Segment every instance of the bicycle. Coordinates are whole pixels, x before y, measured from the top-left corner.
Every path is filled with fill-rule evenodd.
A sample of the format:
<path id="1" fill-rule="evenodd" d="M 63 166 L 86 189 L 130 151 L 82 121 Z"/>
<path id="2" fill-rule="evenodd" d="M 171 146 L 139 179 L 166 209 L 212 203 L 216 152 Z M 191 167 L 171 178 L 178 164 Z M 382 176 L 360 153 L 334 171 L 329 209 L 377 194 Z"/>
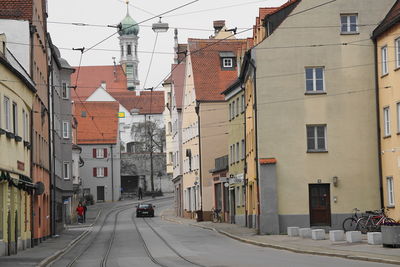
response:
<path id="1" fill-rule="evenodd" d="M 221 213 L 220 215 L 221 209 L 216 209 L 212 208 L 213 222 L 215 223 L 219 222 L 220 223 L 222 222 Z"/>
<path id="2" fill-rule="evenodd" d="M 381 225 L 385 223 L 395 222 L 395 220 L 386 216 L 384 212 L 385 208 L 383 208 L 378 210 L 372 211 L 366 211 L 366 213 L 370 215 L 364 216 L 359 219 L 358 220 L 356 229 L 360 231 L 364 234 L 368 232 L 376 232 L 381 230 Z"/>
<path id="3" fill-rule="evenodd" d="M 365 215 L 359 216 L 360 209 L 355 208 L 352 210 L 354 213 L 352 216 L 345 219 L 342 224 L 342 229 L 343 227 L 344 232 L 351 231 L 356 231 L 357 229 L 357 222 L 360 218 L 364 216 Z"/>

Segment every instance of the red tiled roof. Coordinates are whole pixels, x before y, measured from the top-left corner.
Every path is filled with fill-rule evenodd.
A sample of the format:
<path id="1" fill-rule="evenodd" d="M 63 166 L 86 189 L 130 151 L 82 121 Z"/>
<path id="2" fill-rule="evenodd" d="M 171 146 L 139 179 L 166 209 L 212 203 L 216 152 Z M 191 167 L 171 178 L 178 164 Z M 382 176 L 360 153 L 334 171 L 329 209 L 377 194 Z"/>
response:
<path id="1" fill-rule="evenodd" d="M 274 13 L 279 7 L 266 7 L 264 8 L 259 8 L 259 19 L 260 17 L 261 21 L 263 21 L 266 15 Z"/>
<path id="2" fill-rule="evenodd" d="M 172 75 L 172 81 L 174 85 L 175 97 L 176 105 L 178 109 L 182 108 L 183 104 L 182 102 L 183 96 L 183 92 L 185 76 L 185 69 L 186 65 L 183 63 L 179 64 L 173 64 L 172 67 L 173 70 Z"/>
<path id="3" fill-rule="evenodd" d="M 134 109 L 138 109 L 140 114 L 163 114 L 165 104 L 164 99 L 164 91 L 152 91 L 154 92 L 146 91 L 142 91 L 137 97 L 136 92 L 126 91 L 124 92 L 111 92 L 110 94 L 123 106 L 129 111 Z"/>
<path id="4" fill-rule="evenodd" d="M 77 144 L 117 144 L 118 126 L 118 118 L 119 104 L 116 102 L 74 102 L 74 115 L 78 122 L 77 131 Z M 82 117 L 82 112 L 86 112 L 86 117 Z"/>
<path id="5" fill-rule="evenodd" d="M 1 1 L 0 2 L 0 19 L 6 19 L 27 20 L 32 21 L 33 11 L 33 1 L 31 0 L 3 0 Z"/>
<path id="6" fill-rule="evenodd" d="M 71 90 L 71 95 L 73 99 L 79 101 L 79 100 L 84 101 L 98 88 L 101 86 L 102 82 L 106 82 L 106 90 L 109 92 L 127 92 L 127 84 L 126 77 L 121 65 L 114 66 L 113 64 L 109 66 L 83 66 L 79 68 L 75 67 L 75 72 L 71 76 L 71 85 L 75 87 L 76 79 L 77 75 L 79 75 L 78 79 L 77 88 Z"/>
<path id="7" fill-rule="evenodd" d="M 238 72 L 236 67 L 232 70 L 222 70 L 221 65 L 220 52 L 233 52 L 235 55 L 239 52 L 246 49 L 247 41 L 246 39 L 219 40 L 217 39 L 188 39 L 189 51 L 191 58 L 196 99 L 200 101 L 215 101 L 224 100 L 224 96 L 220 94 L 238 77 Z"/>
<path id="8" fill-rule="evenodd" d="M 375 38 L 377 37 L 393 26 L 400 21 L 400 1 L 398 0 L 397 0 L 391 8 L 385 17 L 375 30 L 373 32 L 373 37 Z"/>
<path id="9" fill-rule="evenodd" d="M 259 162 L 261 165 L 272 164 L 276 164 L 277 162 L 278 161 L 274 158 L 261 158 L 260 160 L 259 158 Z"/>

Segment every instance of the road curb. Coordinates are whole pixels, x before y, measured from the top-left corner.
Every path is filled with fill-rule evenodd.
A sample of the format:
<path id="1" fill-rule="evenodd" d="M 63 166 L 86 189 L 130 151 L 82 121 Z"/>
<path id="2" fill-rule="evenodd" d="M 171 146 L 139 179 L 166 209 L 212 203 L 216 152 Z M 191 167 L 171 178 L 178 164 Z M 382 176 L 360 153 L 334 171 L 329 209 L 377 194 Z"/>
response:
<path id="1" fill-rule="evenodd" d="M 315 255 L 323 256 L 336 257 L 353 260 L 366 261 L 371 262 L 391 264 L 396 265 L 400 265 L 400 260 L 393 260 L 380 258 L 376 258 L 363 256 L 346 254 L 342 253 L 334 253 L 330 252 L 318 251 L 307 249 L 302 249 L 274 244 L 261 242 L 256 241 L 240 237 L 236 235 L 226 232 L 222 230 L 219 230 L 213 227 L 206 226 L 190 223 L 185 223 L 179 220 L 168 217 L 162 216 L 162 219 L 168 221 L 181 224 L 186 224 L 192 226 L 214 231 L 218 233 L 241 242 L 262 247 L 264 247 L 282 250 L 290 251 L 295 253 Z"/>

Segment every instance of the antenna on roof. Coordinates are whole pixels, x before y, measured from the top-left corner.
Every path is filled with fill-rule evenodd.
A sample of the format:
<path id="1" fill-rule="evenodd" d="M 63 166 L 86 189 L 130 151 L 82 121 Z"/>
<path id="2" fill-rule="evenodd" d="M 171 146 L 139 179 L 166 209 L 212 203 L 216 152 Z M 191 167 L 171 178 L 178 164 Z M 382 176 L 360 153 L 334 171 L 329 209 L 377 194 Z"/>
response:
<path id="1" fill-rule="evenodd" d="M 114 69 L 113 73 L 114 75 L 114 81 L 118 80 L 117 79 L 117 75 L 116 64 L 116 60 L 115 62 L 116 57 L 112 57 L 113 61 Z"/>

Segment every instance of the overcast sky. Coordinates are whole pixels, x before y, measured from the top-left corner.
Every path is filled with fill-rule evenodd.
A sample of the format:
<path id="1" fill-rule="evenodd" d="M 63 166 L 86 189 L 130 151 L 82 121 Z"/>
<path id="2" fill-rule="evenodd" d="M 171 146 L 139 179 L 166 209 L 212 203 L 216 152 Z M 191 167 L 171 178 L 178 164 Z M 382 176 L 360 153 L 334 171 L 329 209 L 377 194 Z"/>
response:
<path id="1" fill-rule="evenodd" d="M 250 28 L 254 25 L 259 7 L 277 7 L 288 0 L 269 0 L 265 1 L 247 0 L 200 0 L 197 2 L 163 16 L 163 22 L 169 23 L 170 29 L 167 33 L 160 33 L 156 44 L 156 48 L 146 87 L 156 86 L 170 71 L 170 65 L 173 61 L 173 29 L 178 27 L 180 43 L 186 43 L 188 38 L 207 38 L 213 34 L 213 20 L 225 20 L 228 28 L 238 27 L 238 31 Z M 126 7 L 125 0 L 50 0 L 48 4 L 49 11 L 48 28 L 54 44 L 59 47 L 62 55 L 73 67 L 79 65 L 80 52 L 70 49 L 83 47 L 88 48 L 116 32 L 115 28 L 106 27 L 106 25 L 116 25 L 126 16 Z M 138 22 L 142 21 L 176 7 L 191 2 L 191 0 L 131 0 L 129 4 L 130 15 Z M 83 55 L 82 65 L 113 65 L 112 57 L 116 57 L 117 65 L 120 57 L 118 35 L 116 34 Z M 156 34 L 151 30 L 151 24 L 157 22 L 157 18 L 140 25 L 139 40 L 139 78 L 143 87 L 150 60 L 151 54 L 155 41 Z M 66 24 L 59 23 L 85 23 L 99 26 L 77 26 Z M 251 30 L 237 36 L 239 38 L 251 37 Z M 114 50 L 115 51 L 94 50 L 96 49 Z"/>

